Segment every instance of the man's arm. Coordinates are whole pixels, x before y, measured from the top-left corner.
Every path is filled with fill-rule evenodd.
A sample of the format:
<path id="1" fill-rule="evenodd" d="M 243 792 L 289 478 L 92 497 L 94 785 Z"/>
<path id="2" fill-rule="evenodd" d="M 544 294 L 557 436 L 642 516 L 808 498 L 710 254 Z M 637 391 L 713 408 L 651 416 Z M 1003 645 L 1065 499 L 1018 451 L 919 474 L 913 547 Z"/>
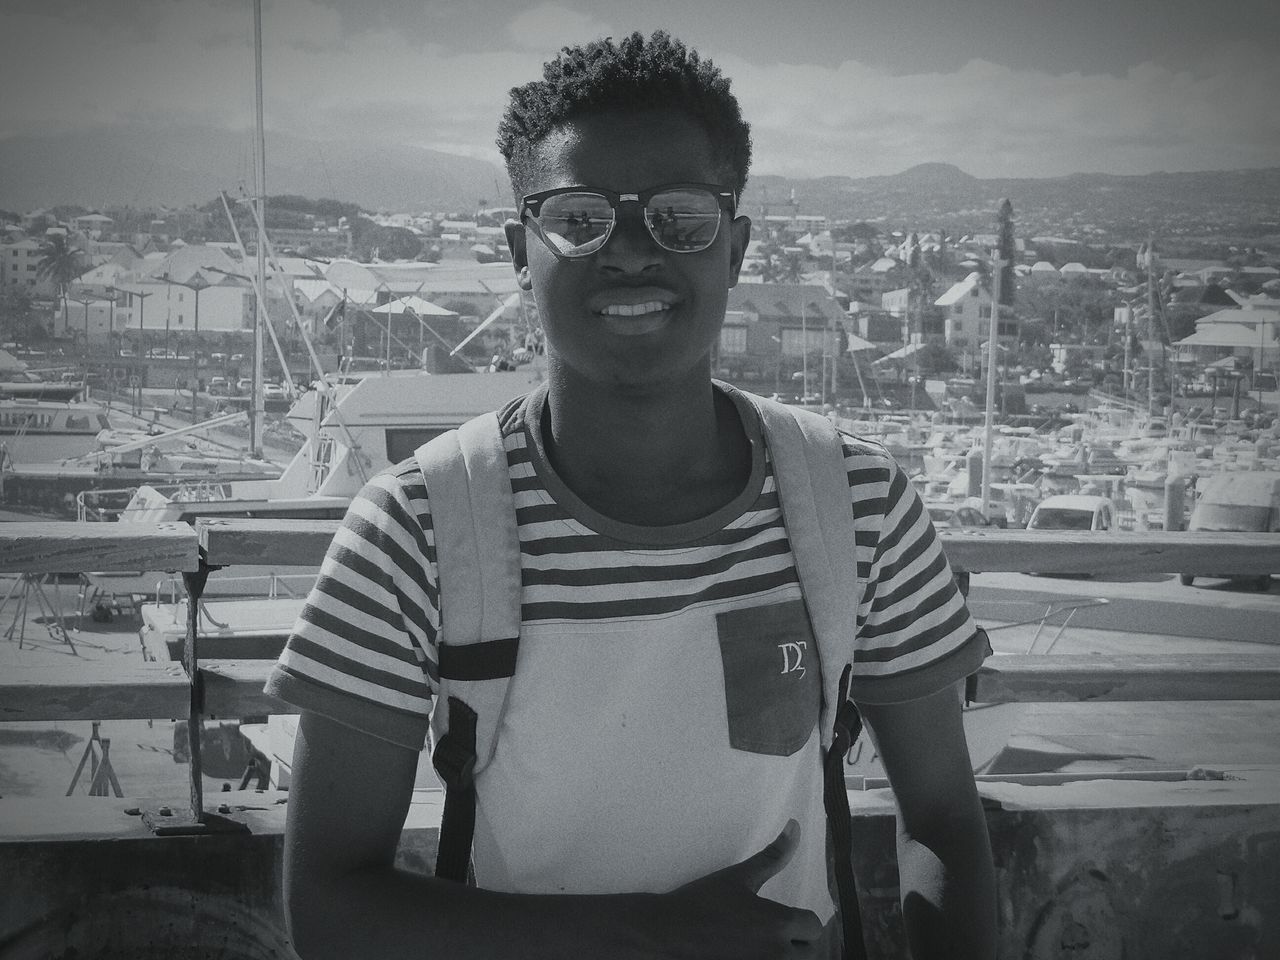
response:
<path id="1" fill-rule="evenodd" d="M 859 705 L 893 788 L 898 811 L 898 857 L 903 915 L 912 956 L 920 960 L 937 957 L 990 958 L 995 956 L 996 903 L 994 871 L 984 813 L 976 789 L 964 735 L 958 686 L 954 685 L 930 696 L 894 705 Z"/>
<path id="2" fill-rule="evenodd" d="M 590 896 L 509 894 L 486 891 L 395 869 L 393 859 L 411 797 L 418 754 L 313 713 L 303 712 L 295 744 L 284 849 L 284 893 L 287 921 L 296 952 L 306 960 L 359 957 L 396 958 L 549 958 L 608 956 L 620 960 L 635 958 L 801 958 L 811 956 L 823 930 L 815 915 L 758 897 L 759 886 L 783 868 L 795 850 L 799 830 L 792 823 L 780 837 L 752 857 L 665 894 L 629 894 Z"/>

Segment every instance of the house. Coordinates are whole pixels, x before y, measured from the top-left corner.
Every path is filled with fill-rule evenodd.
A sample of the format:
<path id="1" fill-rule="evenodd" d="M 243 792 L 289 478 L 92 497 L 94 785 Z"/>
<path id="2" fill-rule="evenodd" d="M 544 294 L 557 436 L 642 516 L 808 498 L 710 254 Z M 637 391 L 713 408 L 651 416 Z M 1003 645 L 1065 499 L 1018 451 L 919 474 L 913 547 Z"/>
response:
<path id="1" fill-rule="evenodd" d="M 934 301 L 934 306 L 943 311 L 943 340 L 946 346 L 958 350 L 963 357 L 977 354 L 988 337 L 992 312 L 992 294 L 981 282 L 981 274 L 975 271 L 955 284 Z M 1010 311 L 998 322 L 998 342 L 1007 347 L 1016 347 L 1019 333 L 1019 323 Z"/>
<path id="2" fill-rule="evenodd" d="M 1051 282 L 1059 279 L 1059 270 L 1051 263 L 1044 260 L 1037 260 L 1029 269 L 1026 275 L 1029 282 L 1036 283 Z"/>
<path id="3" fill-rule="evenodd" d="M 847 334 L 846 317 L 836 301 L 823 286 L 812 284 L 751 283 L 738 285 L 728 291 L 725 326 L 722 330 L 717 356 L 717 366 L 727 371 L 726 375 L 750 381 L 786 377 L 803 366 L 806 358 L 829 356 L 835 351 L 840 332 Z"/>
<path id="4" fill-rule="evenodd" d="M 1280 367 L 1280 301 L 1254 301 L 1247 307 L 1221 309 L 1197 320 L 1195 332 L 1174 344 L 1178 361 L 1202 367 L 1231 356 L 1249 362 L 1255 370 L 1274 370 Z"/>
<path id="5" fill-rule="evenodd" d="M 884 293 L 907 286 L 908 268 L 904 263 L 892 257 L 882 256 L 873 261 L 861 265 L 854 270 L 850 280 L 850 294 L 853 299 L 876 303 Z"/>
<path id="6" fill-rule="evenodd" d="M 73 230 L 80 233 L 91 239 L 97 239 L 110 230 L 115 221 L 112 218 L 99 213 L 91 213 L 71 218 L 70 225 Z"/>

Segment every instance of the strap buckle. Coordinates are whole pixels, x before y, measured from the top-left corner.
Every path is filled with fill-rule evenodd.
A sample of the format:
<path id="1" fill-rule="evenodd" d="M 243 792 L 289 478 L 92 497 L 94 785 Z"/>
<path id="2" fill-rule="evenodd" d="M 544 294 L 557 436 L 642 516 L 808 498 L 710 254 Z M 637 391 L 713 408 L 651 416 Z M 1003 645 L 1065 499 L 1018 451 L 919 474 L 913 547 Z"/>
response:
<path id="1" fill-rule="evenodd" d="M 449 729 L 436 744 L 432 752 L 432 764 L 446 787 L 466 789 L 472 787 L 477 762 L 476 745 L 476 732 L 477 714 L 466 703 L 454 697 L 448 699 L 449 715 Z"/>

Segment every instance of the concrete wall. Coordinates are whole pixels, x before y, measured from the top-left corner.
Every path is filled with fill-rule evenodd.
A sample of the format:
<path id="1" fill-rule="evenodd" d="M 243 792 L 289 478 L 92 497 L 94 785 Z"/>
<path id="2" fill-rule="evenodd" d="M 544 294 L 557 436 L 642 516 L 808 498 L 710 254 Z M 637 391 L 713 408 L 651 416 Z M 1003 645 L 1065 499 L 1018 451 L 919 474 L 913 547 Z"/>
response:
<path id="1" fill-rule="evenodd" d="M 1098 781 L 1047 787 L 982 783 L 998 870 L 1001 960 L 1056 958 L 1076 960 L 1163 960 L 1174 957 L 1232 960 L 1280 957 L 1280 771 L 1234 771 L 1229 778 L 1172 782 Z M 278 876 L 286 794 L 243 792 L 209 796 L 210 808 L 223 803 L 248 832 L 222 836 L 154 838 L 127 810 L 139 801 L 81 797 L 55 801 L 0 801 L 0 959 L 189 957 L 204 960 L 249 960 L 292 956 L 281 919 Z M 850 793 L 864 920 L 871 957 L 903 958 L 891 796 L 884 790 Z M 415 796 L 398 856 L 402 867 L 431 871 L 440 807 L 440 793 L 424 790 Z"/>

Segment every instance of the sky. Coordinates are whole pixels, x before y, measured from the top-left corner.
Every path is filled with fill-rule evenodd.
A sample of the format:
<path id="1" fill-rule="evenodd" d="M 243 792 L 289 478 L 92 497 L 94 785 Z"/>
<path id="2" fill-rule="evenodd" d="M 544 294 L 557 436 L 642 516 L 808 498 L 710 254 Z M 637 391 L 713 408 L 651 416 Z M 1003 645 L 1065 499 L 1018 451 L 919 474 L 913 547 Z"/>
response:
<path id="1" fill-rule="evenodd" d="M 1280 4 L 1270 0 L 1071 0 L 896 0 L 589 0 L 263 0 L 265 126 L 268 130 L 319 140 L 359 137 L 418 145 L 499 162 L 493 138 L 509 87 L 539 77 L 541 64 L 565 44 L 663 27 L 699 50 L 730 78 L 754 133 L 754 173 L 806 176 L 892 174 L 922 162 L 947 161 L 978 177 L 1049 177 L 1084 171 L 1122 174 L 1280 166 Z M 253 125 L 252 1 L 248 0 L 4 0 L 0 15 L 0 137 L 60 133 L 125 123 L 207 125 L 243 132 Z"/>

